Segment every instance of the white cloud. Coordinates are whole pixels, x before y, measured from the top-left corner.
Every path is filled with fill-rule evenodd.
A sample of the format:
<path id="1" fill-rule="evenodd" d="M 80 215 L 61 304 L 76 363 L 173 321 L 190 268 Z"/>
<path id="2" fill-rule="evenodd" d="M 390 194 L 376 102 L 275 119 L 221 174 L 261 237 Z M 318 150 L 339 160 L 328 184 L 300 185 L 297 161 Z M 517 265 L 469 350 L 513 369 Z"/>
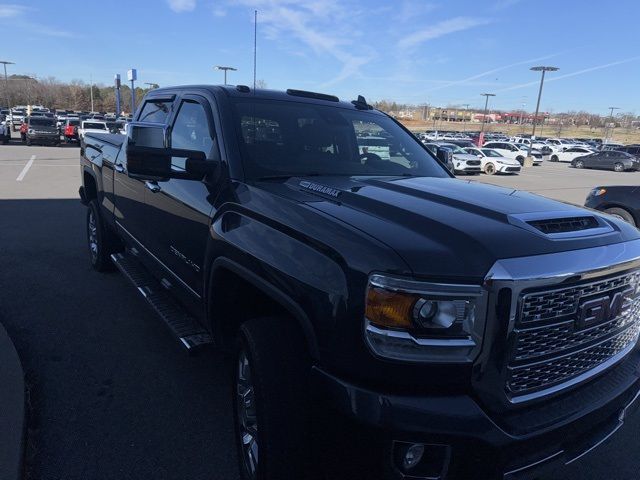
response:
<path id="1" fill-rule="evenodd" d="M 196 0 L 167 0 L 168 6 L 169 4 L 170 9 L 177 13 L 193 11 L 196 6 Z"/>
<path id="2" fill-rule="evenodd" d="M 213 15 L 217 17 L 224 17 L 227 15 L 227 11 L 223 8 L 217 7 L 213 7 L 212 10 Z"/>
<path id="3" fill-rule="evenodd" d="M 0 7 L 0 18 L 11 18 L 19 16 L 23 14 L 27 9 L 27 7 L 21 5 L 13 4 L 2 4 Z"/>
<path id="4" fill-rule="evenodd" d="M 628 63 L 633 61 L 640 60 L 640 56 L 635 56 L 624 59 L 583 69 L 573 72 L 561 75 L 545 76 L 545 84 L 551 82 L 558 81 L 563 79 L 581 75 L 595 71 L 608 68 L 619 65 Z M 537 79 L 534 81 L 528 82 L 511 86 L 497 91 L 497 92 L 501 92 L 514 90 L 524 88 L 535 85 L 539 85 L 540 81 L 541 80 Z"/>
<path id="5" fill-rule="evenodd" d="M 402 49 L 414 48 L 427 41 L 436 39 L 440 37 L 490 23 L 489 19 L 470 17 L 456 17 L 451 19 L 445 20 L 435 24 L 429 27 L 415 32 L 403 38 L 398 42 L 397 46 Z"/>
<path id="6" fill-rule="evenodd" d="M 370 62 L 373 57 L 370 47 L 359 41 L 360 31 L 357 21 L 358 13 L 340 0 L 309 0 L 302 2 L 295 0 L 241 0 L 237 3 L 258 9 L 258 33 L 271 40 L 278 40 L 284 37 L 290 44 L 289 36 L 294 38 L 318 56 L 331 57 L 339 63 L 339 71 L 329 80 L 322 85 L 328 86 L 358 74 L 362 66 Z"/>

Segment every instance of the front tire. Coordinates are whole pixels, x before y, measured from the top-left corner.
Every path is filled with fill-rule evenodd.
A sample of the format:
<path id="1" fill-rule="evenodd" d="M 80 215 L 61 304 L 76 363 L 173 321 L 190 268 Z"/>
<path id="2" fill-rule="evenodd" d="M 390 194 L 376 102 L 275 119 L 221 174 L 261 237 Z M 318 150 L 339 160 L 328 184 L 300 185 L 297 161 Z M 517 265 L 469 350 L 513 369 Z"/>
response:
<path id="1" fill-rule="evenodd" d="M 584 168 L 584 162 L 581 160 L 579 160 L 574 163 L 574 168 L 580 169 Z"/>
<path id="2" fill-rule="evenodd" d="M 312 459 L 310 436 L 308 379 L 310 368 L 310 361 L 304 337 L 294 322 L 286 318 L 270 317 L 249 320 L 243 323 L 240 329 L 234 364 L 233 398 L 238 453 L 241 475 L 244 480 L 271 480 L 308 478 L 308 471 L 305 464 Z"/>
<path id="3" fill-rule="evenodd" d="M 605 210 L 604 212 L 621 219 L 627 222 L 635 227 L 636 223 L 633 216 L 626 210 L 622 208 L 617 207 L 613 207 Z"/>
<path id="4" fill-rule="evenodd" d="M 557 155 L 553 155 L 550 157 L 550 161 L 553 162 L 557 162 L 559 161 L 559 157 Z"/>
<path id="5" fill-rule="evenodd" d="M 118 250 L 117 245 L 117 240 L 112 232 L 106 228 L 100 214 L 99 207 L 97 200 L 93 199 L 88 205 L 86 226 L 87 230 L 87 240 L 89 251 L 91 266 L 97 271 L 101 272 L 113 270 L 114 266 L 110 259 L 110 255 Z"/>
<path id="6" fill-rule="evenodd" d="M 524 164 L 524 157 L 520 156 L 519 156 L 517 158 L 516 156 L 516 161 L 518 161 L 522 167 Z"/>
<path id="7" fill-rule="evenodd" d="M 622 163 L 618 162 L 617 161 L 614 165 L 614 171 L 619 172 L 623 172 L 624 170 L 624 166 Z"/>
<path id="8" fill-rule="evenodd" d="M 493 175 L 496 173 L 496 169 L 495 165 L 491 163 L 487 163 L 485 166 L 484 171 L 485 174 L 489 175 Z"/>

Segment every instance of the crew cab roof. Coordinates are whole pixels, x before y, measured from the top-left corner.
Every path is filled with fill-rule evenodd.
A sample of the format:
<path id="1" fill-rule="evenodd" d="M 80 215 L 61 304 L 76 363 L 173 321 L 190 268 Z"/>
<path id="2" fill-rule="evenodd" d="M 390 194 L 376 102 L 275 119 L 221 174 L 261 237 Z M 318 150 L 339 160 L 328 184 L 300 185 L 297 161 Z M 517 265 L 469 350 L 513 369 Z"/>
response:
<path id="1" fill-rule="evenodd" d="M 244 98 L 251 97 L 262 99 L 285 101 L 293 101 L 301 103 L 323 104 L 345 108 L 352 110 L 357 108 L 349 101 L 341 101 L 335 97 L 322 93 L 310 92 L 290 89 L 286 91 L 263 89 L 253 89 L 243 86 L 221 85 L 186 85 L 182 86 L 168 87 L 155 89 L 147 94 L 146 98 L 152 98 L 165 97 L 182 93 L 186 91 L 201 90 L 207 90 L 214 94 L 223 94 L 233 98 Z M 382 113 L 374 110 L 369 111 L 382 115 Z"/>

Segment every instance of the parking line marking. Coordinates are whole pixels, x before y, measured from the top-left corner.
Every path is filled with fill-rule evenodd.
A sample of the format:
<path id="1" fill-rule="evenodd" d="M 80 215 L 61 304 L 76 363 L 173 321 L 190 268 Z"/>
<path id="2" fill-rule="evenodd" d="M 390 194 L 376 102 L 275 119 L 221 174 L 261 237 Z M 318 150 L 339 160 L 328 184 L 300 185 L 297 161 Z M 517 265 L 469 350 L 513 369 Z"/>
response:
<path id="1" fill-rule="evenodd" d="M 31 167 L 33 163 L 36 158 L 36 155 L 32 155 L 30 159 L 25 166 L 16 179 L 17 182 L 21 182 Z"/>

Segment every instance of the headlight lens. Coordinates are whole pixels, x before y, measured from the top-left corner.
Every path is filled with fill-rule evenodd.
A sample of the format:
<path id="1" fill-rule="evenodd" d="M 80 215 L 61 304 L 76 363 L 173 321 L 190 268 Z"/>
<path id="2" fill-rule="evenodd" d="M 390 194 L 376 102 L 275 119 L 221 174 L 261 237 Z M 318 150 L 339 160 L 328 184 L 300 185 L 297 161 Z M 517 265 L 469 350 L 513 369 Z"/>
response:
<path id="1" fill-rule="evenodd" d="M 473 360 L 480 347 L 486 309 L 486 291 L 479 286 L 469 285 L 429 283 L 379 275 L 371 275 L 367 291 L 365 314 L 365 333 L 367 342 L 373 353 L 381 357 L 398 360 L 420 362 L 468 362 Z"/>
<path id="2" fill-rule="evenodd" d="M 606 193 L 607 190 L 604 188 L 594 188 L 590 193 L 589 197 L 590 196 L 600 196 Z"/>
<path id="3" fill-rule="evenodd" d="M 36 131 L 34 129 L 28 129 L 28 133 L 32 134 Z"/>

